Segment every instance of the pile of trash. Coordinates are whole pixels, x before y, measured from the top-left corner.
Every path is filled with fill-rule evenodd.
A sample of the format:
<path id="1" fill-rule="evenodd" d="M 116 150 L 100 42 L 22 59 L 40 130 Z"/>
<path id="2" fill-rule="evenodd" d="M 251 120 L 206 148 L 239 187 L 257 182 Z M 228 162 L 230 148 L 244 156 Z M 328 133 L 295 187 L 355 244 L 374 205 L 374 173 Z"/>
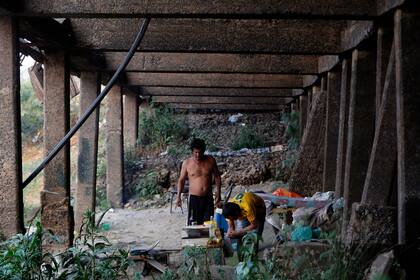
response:
<path id="1" fill-rule="evenodd" d="M 343 203 L 343 198 L 334 199 L 334 192 L 317 192 L 311 197 L 303 197 L 298 194 L 289 191 L 285 189 L 279 188 L 272 194 L 256 193 L 265 200 L 267 209 L 267 215 L 266 220 L 273 228 L 276 233 L 276 240 L 281 243 L 288 241 L 294 241 L 298 242 L 318 239 L 323 236 L 328 236 L 328 233 L 336 230 L 339 225 L 339 221 L 342 215 Z"/>

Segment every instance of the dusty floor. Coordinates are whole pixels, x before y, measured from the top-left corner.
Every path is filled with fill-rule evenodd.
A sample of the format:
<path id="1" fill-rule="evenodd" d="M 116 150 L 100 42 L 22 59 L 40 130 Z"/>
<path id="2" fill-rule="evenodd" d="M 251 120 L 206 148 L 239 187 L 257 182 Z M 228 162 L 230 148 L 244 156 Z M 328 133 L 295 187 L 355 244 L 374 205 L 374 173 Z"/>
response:
<path id="1" fill-rule="evenodd" d="M 111 243 L 127 248 L 127 249 L 137 247 L 146 248 L 152 245 L 159 240 L 157 249 L 172 250 L 181 250 L 181 239 L 183 235 L 182 228 L 186 222 L 187 215 L 184 203 L 184 213 L 183 215 L 178 207 L 171 215 L 169 209 L 169 205 L 163 208 L 154 208 L 138 210 L 128 209 L 117 209 L 107 213 L 102 222 L 106 227 L 109 226 L 109 230 L 105 231 L 105 234 Z M 274 239 L 274 233 L 272 227 L 266 223 L 263 238 L 264 242 L 262 248 L 271 246 Z"/>

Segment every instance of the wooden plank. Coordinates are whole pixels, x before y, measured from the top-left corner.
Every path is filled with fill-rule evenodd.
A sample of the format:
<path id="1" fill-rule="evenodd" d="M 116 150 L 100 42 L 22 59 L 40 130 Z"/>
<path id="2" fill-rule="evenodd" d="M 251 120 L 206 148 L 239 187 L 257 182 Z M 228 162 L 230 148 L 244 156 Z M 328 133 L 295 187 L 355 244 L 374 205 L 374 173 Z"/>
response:
<path id="1" fill-rule="evenodd" d="M 303 82 L 302 84 L 303 79 L 307 75 L 295 75 L 273 74 L 258 74 L 210 73 L 146 73 L 131 72 L 127 73 L 127 82 L 132 85 L 153 86 L 161 86 L 196 87 L 209 87 L 256 88 L 302 88 Z"/>
<path id="2" fill-rule="evenodd" d="M 194 96 L 155 96 L 151 99 L 156 103 L 182 103 L 189 104 L 187 103 L 200 104 L 286 104 L 292 101 L 292 98 L 276 97 L 226 97 L 222 96 L 218 97 Z"/>
<path id="3" fill-rule="evenodd" d="M 257 97 L 292 97 L 294 92 L 292 89 L 279 89 L 251 88 L 201 88 L 179 87 L 152 87 L 145 86 L 139 87 L 132 91 L 138 92 L 143 96 L 210 96 L 223 96 L 230 97 L 228 96 Z"/>
<path id="4" fill-rule="evenodd" d="M 243 20 L 231 19 L 224 20 L 220 19 L 213 19 L 167 18 L 165 19 L 153 19 L 150 23 L 148 30 L 140 47 L 141 51 L 184 52 L 246 52 L 279 53 L 335 54 L 340 53 L 343 49 L 341 45 L 341 33 L 347 26 L 346 21 L 310 20 L 285 20 L 281 19 L 267 20 L 261 20 L 247 19 Z M 127 50 L 133 41 L 143 18 L 99 18 L 89 19 L 72 19 L 71 23 L 75 35 L 78 40 L 76 47 L 80 49 L 115 50 Z"/>
<path id="5" fill-rule="evenodd" d="M 250 73 L 273 73 L 296 74 L 318 74 L 318 56 L 312 55 L 284 55 L 262 54 L 243 54 L 221 53 L 179 53 L 157 52 L 150 52 L 148 53 L 136 53 L 125 70 L 128 71 L 151 72 L 223 72 Z M 123 60 L 126 54 L 125 52 L 106 52 L 103 54 L 106 61 L 106 70 L 115 71 Z M 330 56 L 326 56 L 323 60 L 327 60 Z M 73 56 L 76 60 L 78 56 Z"/>
<path id="6" fill-rule="evenodd" d="M 244 0 L 234 1 L 226 0 L 204 1 L 197 1 L 183 0 L 173 1 L 157 0 L 153 1 L 139 0 L 127 0 L 117 1 L 113 0 L 89 1 L 83 1 L 83 5 L 78 1 L 54 0 L 23 0 L 24 14 L 43 16 L 66 17 L 136 17 L 149 15 L 154 18 L 161 17 L 265 17 L 301 17 L 350 18 L 350 19 L 371 17 L 376 15 L 376 1 L 368 0 L 320 0 L 316 1 L 308 0 L 295 1 L 283 0 L 270 0 L 256 1 Z"/>

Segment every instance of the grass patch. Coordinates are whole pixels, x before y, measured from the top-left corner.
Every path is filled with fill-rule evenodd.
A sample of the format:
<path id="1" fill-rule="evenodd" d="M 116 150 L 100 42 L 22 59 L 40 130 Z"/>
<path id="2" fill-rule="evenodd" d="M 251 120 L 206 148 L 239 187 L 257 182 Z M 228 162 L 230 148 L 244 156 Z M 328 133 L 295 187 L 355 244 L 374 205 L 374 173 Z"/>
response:
<path id="1" fill-rule="evenodd" d="M 238 135 L 237 136 L 234 140 L 232 144 L 232 149 L 235 150 L 239 150 L 243 148 L 248 148 L 250 149 L 263 147 L 264 145 L 264 140 L 263 136 L 259 135 L 253 127 L 249 126 L 242 126 L 239 131 Z"/>

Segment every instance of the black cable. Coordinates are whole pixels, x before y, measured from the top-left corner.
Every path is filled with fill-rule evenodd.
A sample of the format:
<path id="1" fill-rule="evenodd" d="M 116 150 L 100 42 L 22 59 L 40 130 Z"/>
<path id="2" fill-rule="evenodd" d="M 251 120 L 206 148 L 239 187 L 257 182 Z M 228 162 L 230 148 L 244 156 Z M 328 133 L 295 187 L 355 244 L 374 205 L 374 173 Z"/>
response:
<path id="1" fill-rule="evenodd" d="M 148 26 L 150 22 L 150 18 L 148 16 L 143 22 L 141 27 L 135 39 L 122 64 L 118 68 L 104 89 L 97 97 L 87 110 L 80 118 L 78 121 L 59 142 L 48 154 L 47 156 L 40 164 L 27 178 L 22 184 L 22 188 L 25 188 L 44 168 L 56 155 L 85 122 L 105 97 L 113 86 L 132 58 L 135 52 L 138 48 L 143 38 Z"/>

